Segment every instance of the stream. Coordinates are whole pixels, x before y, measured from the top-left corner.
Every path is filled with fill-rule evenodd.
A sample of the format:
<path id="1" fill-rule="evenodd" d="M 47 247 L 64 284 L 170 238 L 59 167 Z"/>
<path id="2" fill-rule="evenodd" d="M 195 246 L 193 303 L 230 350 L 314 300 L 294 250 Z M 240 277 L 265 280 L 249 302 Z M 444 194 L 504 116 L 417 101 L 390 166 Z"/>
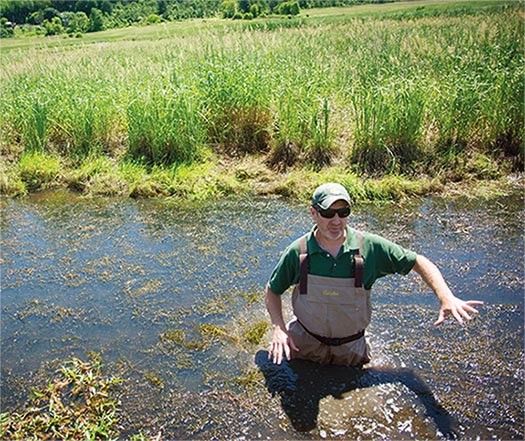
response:
<path id="1" fill-rule="evenodd" d="M 477 317 L 463 327 L 449 319 L 441 327 L 433 327 L 440 305 L 432 292 L 414 274 L 381 278 L 372 289 L 373 320 L 367 332 L 374 360 L 363 369 L 317 365 L 301 360 L 274 366 L 266 360 L 270 331 L 259 341 L 248 341 L 251 330 L 268 322 L 262 290 L 283 248 L 313 225 L 307 206 L 272 197 L 183 204 L 174 200 L 96 199 L 60 192 L 34 195 L 24 199 L 1 200 L 1 412 L 12 412 L 28 401 L 31 387 L 43 383 L 65 361 L 75 356 L 85 360 L 93 353 L 100 355 L 106 372 L 124 378 L 118 392 L 121 403 L 118 428 L 123 440 L 137 433 L 169 439 L 519 439 L 525 438 L 523 397 L 524 377 L 524 203 L 522 193 L 488 200 L 426 198 L 382 205 L 355 206 L 347 222 L 353 227 L 384 236 L 433 260 L 458 298 L 485 301 Z M 283 298 L 286 317 L 290 317 L 290 296 L 288 292 Z"/>

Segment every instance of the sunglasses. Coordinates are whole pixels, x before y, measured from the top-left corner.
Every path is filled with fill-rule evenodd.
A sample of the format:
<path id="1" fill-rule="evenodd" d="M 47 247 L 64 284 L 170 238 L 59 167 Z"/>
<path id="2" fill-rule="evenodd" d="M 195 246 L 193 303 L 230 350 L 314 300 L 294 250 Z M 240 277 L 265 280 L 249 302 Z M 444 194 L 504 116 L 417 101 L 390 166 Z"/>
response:
<path id="1" fill-rule="evenodd" d="M 340 218 L 345 218 L 349 216 L 350 212 L 350 207 L 345 207 L 337 209 L 327 208 L 329 209 L 323 209 L 318 206 L 315 206 L 316 211 L 321 215 L 321 217 L 330 219 L 334 217 L 336 213 Z"/>

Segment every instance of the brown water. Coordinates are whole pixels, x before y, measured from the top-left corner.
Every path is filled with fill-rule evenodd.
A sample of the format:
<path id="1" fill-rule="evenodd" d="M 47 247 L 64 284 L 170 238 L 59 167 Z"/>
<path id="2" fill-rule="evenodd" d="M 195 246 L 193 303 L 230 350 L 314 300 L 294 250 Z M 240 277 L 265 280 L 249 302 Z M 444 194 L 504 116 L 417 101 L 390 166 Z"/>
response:
<path id="1" fill-rule="evenodd" d="M 51 194 L 2 202 L 1 384 L 3 413 L 25 405 L 30 386 L 43 383 L 58 365 L 74 356 L 86 359 L 91 351 L 100 354 L 107 372 L 126 379 L 119 390 L 121 402 L 120 429 L 123 438 L 139 433 L 178 439 L 524 439 L 523 414 L 523 301 L 523 200 L 521 195 L 489 201 L 444 201 L 434 198 L 380 207 L 365 206 L 355 209 L 349 221 L 355 227 L 380 234 L 433 259 L 459 297 L 486 301 L 479 318 L 462 328 L 451 321 L 436 329 L 432 324 L 437 317 L 438 301 L 415 276 L 382 278 L 372 293 L 374 311 L 369 333 L 374 359 L 366 370 L 320 366 L 306 362 L 287 363 L 279 367 L 267 363 L 268 334 L 260 344 L 250 344 L 245 337 L 255 324 L 268 320 L 261 291 L 283 247 L 312 226 L 307 208 L 274 199 L 261 199 L 251 202 L 229 201 L 189 206 L 163 201 L 85 199 L 66 194 Z"/>

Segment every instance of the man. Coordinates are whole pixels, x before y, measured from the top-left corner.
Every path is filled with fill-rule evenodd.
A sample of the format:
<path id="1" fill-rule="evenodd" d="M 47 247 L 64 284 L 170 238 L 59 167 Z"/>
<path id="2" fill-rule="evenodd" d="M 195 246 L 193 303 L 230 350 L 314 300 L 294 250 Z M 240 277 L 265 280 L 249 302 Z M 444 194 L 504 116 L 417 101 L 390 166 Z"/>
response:
<path id="1" fill-rule="evenodd" d="M 273 334 L 269 355 L 274 363 L 281 364 L 283 357 L 308 359 L 319 363 L 353 366 L 362 366 L 370 361 L 369 347 L 363 334 L 371 319 L 370 290 L 376 279 L 392 273 L 408 274 L 413 269 L 435 293 L 441 304 L 438 319 L 434 325 L 440 325 L 450 314 L 460 323 L 471 319 L 471 314 L 479 312 L 473 307 L 484 303 L 479 301 L 463 301 L 453 295 L 437 267 L 426 258 L 378 236 L 354 230 L 346 225 L 350 210 L 350 196 L 341 184 L 329 183 L 320 186 L 314 191 L 310 212 L 315 225 L 309 233 L 293 242 L 284 252 L 274 270 L 266 287 L 266 305 L 272 322 Z M 287 327 L 283 320 L 281 296 L 290 286 L 295 284 L 292 299 L 294 318 Z"/>

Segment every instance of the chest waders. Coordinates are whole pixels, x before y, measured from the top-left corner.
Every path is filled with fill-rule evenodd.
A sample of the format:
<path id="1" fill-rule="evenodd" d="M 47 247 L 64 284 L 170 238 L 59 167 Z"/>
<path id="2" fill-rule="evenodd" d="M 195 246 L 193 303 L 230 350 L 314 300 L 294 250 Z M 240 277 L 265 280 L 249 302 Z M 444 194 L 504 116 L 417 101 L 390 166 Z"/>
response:
<path id="1" fill-rule="evenodd" d="M 364 336 L 365 328 L 369 325 L 371 317 L 370 290 L 363 289 L 364 262 L 362 257 L 363 241 L 362 233 L 357 231 L 360 249 L 354 257 L 355 273 L 353 278 L 333 278 L 309 274 L 309 260 L 305 235 L 299 240 L 300 256 L 300 275 L 299 282 L 292 293 L 292 302 L 295 318 L 288 326 L 290 335 L 300 350 L 292 355 L 297 358 L 304 358 L 324 364 L 353 365 L 362 365 L 370 361 L 370 352 Z"/>

